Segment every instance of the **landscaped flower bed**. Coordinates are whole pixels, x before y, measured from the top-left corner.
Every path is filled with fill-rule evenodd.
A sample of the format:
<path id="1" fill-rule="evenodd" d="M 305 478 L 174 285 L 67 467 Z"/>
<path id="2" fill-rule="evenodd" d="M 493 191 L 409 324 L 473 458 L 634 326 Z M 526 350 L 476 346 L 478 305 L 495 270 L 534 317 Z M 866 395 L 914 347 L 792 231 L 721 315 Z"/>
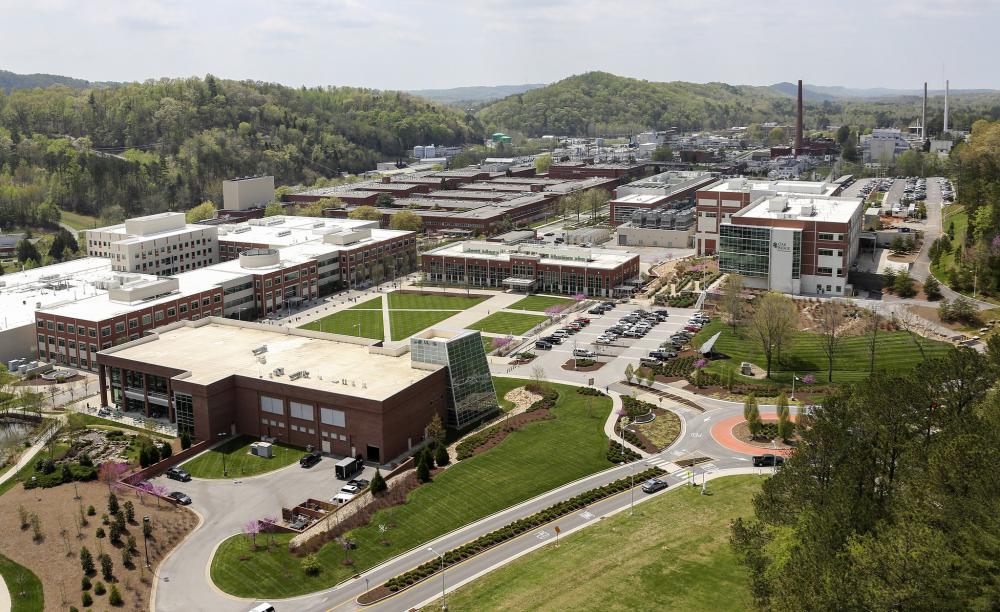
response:
<path id="1" fill-rule="evenodd" d="M 664 470 L 657 468 L 650 468 L 631 477 L 620 479 L 603 486 L 590 490 L 558 503 L 528 517 L 512 522 L 506 526 L 484 535 L 464 545 L 443 553 L 443 565 L 447 567 L 485 551 L 497 545 L 521 535 L 526 532 L 606 498 L 629 489 L 632 484 L 665 474 Z M 423 563 L 416 568 L 389 580 L 383 586 L 391 593 L 404 589 L 433 575 L 441 570 L 442 564 L 440 558 Z M 358 602 L 364 604 L 372 603 L 381 598 L 379 593 L 372 591 L 373 598 L 359 597 Z"/>

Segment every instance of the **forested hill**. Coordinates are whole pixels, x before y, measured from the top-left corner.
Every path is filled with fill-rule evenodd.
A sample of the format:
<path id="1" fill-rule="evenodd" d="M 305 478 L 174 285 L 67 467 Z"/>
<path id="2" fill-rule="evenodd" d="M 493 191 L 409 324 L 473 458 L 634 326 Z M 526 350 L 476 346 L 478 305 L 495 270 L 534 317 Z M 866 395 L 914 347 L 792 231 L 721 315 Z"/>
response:
<path id="1" fill-rule="evenodd" d="M 654 82 L 623 77 L 601 72 L 591 72 L 568 78 L 548 86 L 511 96 L 486 106 L 477 113 L 487 131 L 506 131 L 533 136 L 549 134 L 577 136 L 619 134 L 672 127 L 688 130 L 724 128 L 772 121 L 791 125 L 795 118 L 794 85 L 791 96 L 780 88 L 730 85 L 722 83 Z M 921 99 L 916 96 L 879 99 L 836 99 L 831 96 L 806 95 L 805 124 L 808 129 L 825 129 L 829 125 L 845 124 L 866 127 L 905 127 L 920 116 Z M 970 92 L 951 95 L 950 103 L 950 125 L 967 131 L 976 119 L 1000 119 L 1000 92 Z M 942 124 L 942 97 L 931 98 L 928 121 L 933 134 Z"/>
<path id="2" fill-rule="evenodd" d="M 485 107 L 477 114 L 486 127 L 534 135 L 550 134 L 569 135 L 608 134 L 676 126 L 686 129 L 715 128 L 781 119 L 794 113 L 794 101 L 767 88 L 729 85 L 720 83 L 699 84 L 680 82 L 661 83 L 622 77 L 603 72 L 591 72 L 561 80 L 551 85 L 506 98 Z"/>
<path id="3" fill-rule="evenodd" d="M 53 87 L 0 93 L 0 218 L 10 224 L 10 212 L 23 222 L 30 222 L 42 202 L 86 214 L 100 214 L 105 206 L 120 205 L 126 215 L 187 208 L 203 200 L 221 198 L 221 181 L 232 176 L 271 173 L 281 185 L 374 168 L 376 162 L 402 155 L 418 143 L 461 144 L 480 138 L 481 130 L 472 116 L 404 93 L 350 88 L 293 88 L 269 83 L 221 80 L 210 75 L 205 78 L 167 79 L 96 89 Z"/>
<path id="4" fill-rule="evenodd" d="M 55 85 L 62 85 L 74 88 L 83 88 L 106 84 L 99 84 L 80 79 L 57 75 L 37 73 L 33 74 L 19 74 L 4 70 L 0 70 L 0 90 L 8 93 L 16 89 L 43 88 Z"/>

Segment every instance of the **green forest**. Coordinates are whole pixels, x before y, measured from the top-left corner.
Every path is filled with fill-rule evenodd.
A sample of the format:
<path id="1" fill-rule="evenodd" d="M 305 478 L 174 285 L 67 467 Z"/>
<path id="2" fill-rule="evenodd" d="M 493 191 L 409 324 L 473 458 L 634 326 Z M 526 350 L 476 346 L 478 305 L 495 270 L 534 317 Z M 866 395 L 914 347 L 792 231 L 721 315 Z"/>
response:
<path id="1" fill-rule="evenodd" d="M 476 114 L 489 131 L 500 130 L 534 136 L 549 134 L 577 136 L 620 134 L 673 127 L 684 130 L 713 129 L 771 121 L 792 124 L 795 116 L 795 99 L 770 87 L 736 86 L 720 83 L 654 82 L 618 76 L 603 72 L 591 72 L 567 78 L 548 86 L 508 97 L 484 107 Z M 920 116 L 921 100 L 914 96 L 867 100 L 852 99 L 805 102 L 806 128 L 824 130 L 827 126 L 845 124 L 864 127 L 905 127 Z M 1000 95 L 987 93 L 955 95 L 950 99 L 950 125 L 966 129 L 978 118 L 1000 119 Z M 928 114 L 928 125 L 932 133 L 940 129 L 944 119 L 941 108 L 931 107 Z"/>
<path id="2" fill-rule="evenodd" d="M 91 89 L 57 86 L 0 92 L 0 220 L 6 226 L 47 225 L 58 219 L 59 209 L 99 217 L 110 222 L 136 214 L 185 209 L 206 200 L 221 201 L 221 180 L 235 176 L 271 173 L 278 184 L 295 184 L 373 168 L 377 161 L 399 157 L 418 143 L 461 144 L 478 139 L 482 131 L 474 116 L 403 93 L 353 88 L 292 88 L 270 83 L 223 80 L 210 75 L 204 78 L 164 79 Z"/>

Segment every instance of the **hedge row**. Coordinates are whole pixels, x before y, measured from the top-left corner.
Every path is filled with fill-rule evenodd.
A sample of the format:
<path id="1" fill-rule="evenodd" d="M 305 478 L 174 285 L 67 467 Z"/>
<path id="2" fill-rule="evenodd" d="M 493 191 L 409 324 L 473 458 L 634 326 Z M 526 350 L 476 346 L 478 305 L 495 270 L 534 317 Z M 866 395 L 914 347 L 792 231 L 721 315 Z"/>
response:
<path id="1" fill-rule="evenodd" d="M 618 442 L 611 440 L 606 454 L 607 460 L 613 463 L 618 463 L 635 461 L 641 459 L 641 456 L 630 448 L 624 447 Z"/>
<path id="2" fill-rule="evenodd" d="M 577 387 L 576 391 L 578 394 L 590 396 L 605 397 L 605 394 L 597 389 L 592 387 Z"/>
<path id="3" fill-rule="evenodd" d="M 630 420 L 648 414 L 655 406 L 651 403 L 636 399 L 630 396 L 622 396 L 622 400 L 623 408 Z"/>
<path id="4" fill-rule="evenodd" d="M 505 420 L 497 424 L 467 436 L 456 447 L 457 460 L 462 460 L 470 457 L 474 454 L 476 449 L 490 441 L 493 437 L 513 430 Z M 529 388 L 532 392 L 539 393 L 542 397 L 527 408 L 525 412 L 531 412 L 541 409 L 550 409 L 554 407 L 558 398 L 558 392 L 553 389 L 534 386 Z"/>
<path id="5" fill-rule="evenodd" d="M 542 525 L 566 515 L 583 509 L 589 505 L 630 488 L 630 484 L 636 482 L 640 483 L 647 479 L 659 476 L 665 473 L 661 468 L 651 468 L 635 474 L 634 478 L 623 478 L 557 503 L 541 511 L 523 519 L 518 520 L 459 547 L 445 552 L 443 556 L 445 567 L 455 564 Z M 434 559 L 391 579 L 383 585 L 394 593 L 437 573 L 441 568 L 441 559 Z"/>

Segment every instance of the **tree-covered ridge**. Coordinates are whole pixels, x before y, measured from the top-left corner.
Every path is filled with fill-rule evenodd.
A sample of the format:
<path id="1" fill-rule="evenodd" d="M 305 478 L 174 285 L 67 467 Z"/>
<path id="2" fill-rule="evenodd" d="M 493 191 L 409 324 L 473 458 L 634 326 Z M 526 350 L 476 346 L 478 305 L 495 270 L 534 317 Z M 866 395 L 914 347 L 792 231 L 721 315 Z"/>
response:
<path id="1" fill-rule="evenodd" d="M 263 173 L 273 174 L 279 184 L 313 180 L 318 177 L 371 169 L 377 161 L 402 155 L 416 143 L 458 144 L 477 139 L 480 131 L 475 118 L 404 93 L 352 88 L 293 88 L 269 83 L 221 80 L 210 75 L 205 78 L 165 79 L 98 89 L 77 90 L 66 87 L 20 90 L 0 96 L 0 207 L 45 202 L 82 213 L 99 214 L 104 205 L 121 205 L 128 214 L 190 207 L 205 200 L 221 201 L 221 180 L 235 176 Z"/>
<path id="2" fill-rule="evenodd" d="M 617 134 L 674 127 L 686 130 L 713 129 L 771 121 L 794 124 L 796 99 L 769 87 L 737 86 L 720 83 L 654 82 L 618 76 L 603 72 L 590 72 L 568 78 L 551 85 L 509 97 L 484 107 L 477 115 L 489 131 L 500 130 L 535 136 L 550 134 L 575 136 Z M 914 96 L 875 100 L 852 99 L 805 101 L 805 124 L 808 129 L 826 129 L 828 125 L 846 124 L 867 127 L 907 127 L 921 113 L 921 99 Z M 993 93 L 970 93 L 951 96 L 950 126 L 967 129 L 976 118 L 1000 118 L 1000 95 Z M 933 100 L 927 121 L 932 134 L 937 132 L 944 120 L 938 100 Z"/>

